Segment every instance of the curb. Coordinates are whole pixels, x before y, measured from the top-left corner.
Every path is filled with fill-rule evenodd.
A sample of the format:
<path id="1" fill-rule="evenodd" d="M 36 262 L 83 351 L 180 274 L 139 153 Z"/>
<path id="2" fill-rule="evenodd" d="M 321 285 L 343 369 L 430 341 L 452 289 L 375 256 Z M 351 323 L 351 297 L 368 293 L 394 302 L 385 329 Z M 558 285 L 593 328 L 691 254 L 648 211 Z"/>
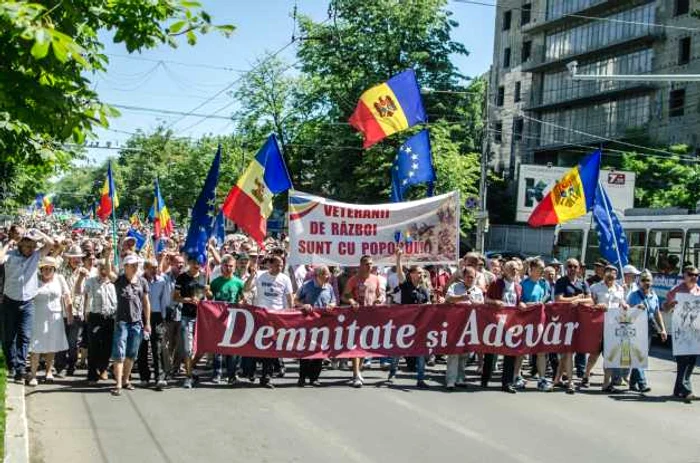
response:
<path id="1" fill-rule="evenodd" d="M 8 378 L 5 403 L 6 413 L 6 424 L 4 440 L 5 448 L 5 452 L 4 463 L 27 463 L 29 460 L 28 429 L 26 413 L 25 393 L 25 389 L 24 385 L 14 383 Z"/>

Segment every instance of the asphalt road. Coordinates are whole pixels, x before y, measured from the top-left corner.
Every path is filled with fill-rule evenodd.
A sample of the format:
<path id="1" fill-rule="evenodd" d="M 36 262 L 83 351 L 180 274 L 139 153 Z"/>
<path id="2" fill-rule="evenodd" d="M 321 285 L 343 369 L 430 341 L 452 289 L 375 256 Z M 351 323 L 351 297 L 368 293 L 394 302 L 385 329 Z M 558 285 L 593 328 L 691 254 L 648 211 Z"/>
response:
<path id="1" fill-rule="evenodd" d="M 346 385 L 349 371 L 323 371 L 324 388 L 297 388 L 295 368 L 289 368 L 287 378 L 277 380 L 275 391 L 246 386 L 218 386 L 204 382 L 191 391 L 175 386 L 163 392 L 138 389 L 113 398 L 106 389 L 87 388 L 79 378 L 27 390 L 31 461 L 41 462 L 291 462 L 395 462 L 432 461 L 585 462 L 700 462 L 700 403 L 686 404 L 670 398 L 676 364 L 663 358 L 651 358 L 650 383 L 654 390 L 646 396 L 633 392 L 605 396 L 597 386 L 602 378 L 598 368 L 591 391 L 570 396 L 561 392 L 543 393 L 536 391 L 534 382 L 528 382 L 529 390 L 514 395 L 504 394 L 495 386 L 486 392 L 477 387 L 476 376 L 470 376 L 472 388 L 448 393 L 441 388 L 444 366 L 432 368 L 431 390 L 418 390 L 411 374 L 402 374 L 392 387 L 382 385 L 386 373 L 376 369 L 364 373 L 367 385 L 358 391 Z M 700 377 L 694 380 L 700 391 Z"/>

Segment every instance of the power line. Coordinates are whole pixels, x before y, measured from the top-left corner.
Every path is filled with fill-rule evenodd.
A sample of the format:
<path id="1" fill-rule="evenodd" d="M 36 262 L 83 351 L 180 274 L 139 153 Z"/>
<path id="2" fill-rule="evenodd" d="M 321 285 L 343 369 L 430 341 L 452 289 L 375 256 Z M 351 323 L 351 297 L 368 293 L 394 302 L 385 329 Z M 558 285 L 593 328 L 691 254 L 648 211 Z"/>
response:
<path id="1" fill-rule="evenodd" d="M 158 63 L 164 63 L 187 67 L 200 68 L 242 73 L 248 72 L 246 70 L 238 69 L 230 67 L 199 63 L 189 63 L 180 61 L 165 59 L 158 59 L 132 55 L 114 54 L 106 53 L 107 56 L 124 59 Z"/>
<path id="2" fill-rule="evenodd" d="M 175 115 L 189 117 L 196 117 L 208 119 L 210 118 L 230 120 L 232 118 L 225 116 L 219 116 L 215 114 L 201 114 L 197 113 L 180 111 L 163 109 L 159 108 L 151 108 L 139 106 L 126 105 L 118 104 L 109 104 L 109 105 L 119 109 L 134 111 L 150 112 L 168 115 Z"/>
<path id="3" fill-rule="evenodd" d="M 566 13 L 561 16 L 562 18 L 567 17 L 596 21 L 610 22 L 615 23 L 633 25 L 648 26 L 671 29 L 684 31 L 699 32 L 700 28 L 683 26 L 677 26 L 657 23 L 638 21 L 625 20 L 606 17 L 591 16 L 573 13 Z M 453 2 L 473 5 L 484 6 L 503 9 L 535 12 L 546 13 L 545 10 L 532 8 L 528 9 L 525 9 L 521 7 L 512 6 L 507 7 L 497 4 L 474 0 L 452 0 Z"/>

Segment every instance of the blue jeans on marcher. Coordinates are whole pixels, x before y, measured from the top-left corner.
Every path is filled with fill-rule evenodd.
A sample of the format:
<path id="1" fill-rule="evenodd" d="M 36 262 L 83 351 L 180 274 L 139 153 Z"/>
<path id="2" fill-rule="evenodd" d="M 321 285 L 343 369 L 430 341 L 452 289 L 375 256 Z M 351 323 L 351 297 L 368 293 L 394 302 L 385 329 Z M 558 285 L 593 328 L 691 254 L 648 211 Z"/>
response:
<path id="1" fill-rule="evenodd" d="M 119 321 L 115 323 L 112 346 L 111 360 L 121 362 L 127 358 L 134 361 L 137 357 L 142 338 L 142 322 L 131 322 Z"/>
<path id="2" fill-rule="evenodd" d="M 426 361 L 425 357 L 421 356 L 422 357 L 416 357 L 416 361 L 417 381 L 421 381 L 425 379 L 425 373 Z M 391 362 L 390 371 L 390 375 L 392 378 L 396 374 L 400 358 L 401 357 L 394 357 Z"/>
<path id="3" fill-rule="evenodd" d="M 239 356 L 225 355 L 219 354 L 215 354 L 213 361 L 214 376 L 222 377 L 224 366 L 226 369 L 226 378 L 232 378 L 235 376 L 238 363 L 239 359 Z"/>
<path id="4" fill-rule="evenodd" d="M 16 375 L 25 373 L 27 356 L 32 333 L 34 310 L 34 304 L 33 300 L 27 301 L 16 301 L 5 296 L 2 305 L 1 315 L 2 327 L 2 345 L 8 371 L 8 375 Z"/>
<path id="5" fill-rule="evenodd" d="M 647 387 L 647 380 L 646 375 L 644 369 L 640 369 L 634 368 L 631 372 L 629 384 L 630 387 L 634 387 L 636 386 L 640 389 Z M 650 349 L 652 337 L 651 334 L 648 338 L 648 349 Z"/>

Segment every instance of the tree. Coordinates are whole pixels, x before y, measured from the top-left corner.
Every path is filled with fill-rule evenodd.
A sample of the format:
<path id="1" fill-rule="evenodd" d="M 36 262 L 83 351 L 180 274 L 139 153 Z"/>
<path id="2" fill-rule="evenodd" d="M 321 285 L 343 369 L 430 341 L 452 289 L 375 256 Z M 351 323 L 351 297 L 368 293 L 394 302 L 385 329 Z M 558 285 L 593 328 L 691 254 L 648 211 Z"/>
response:
<path id="1" fill-rule="evenodd" d="M 97 32 L 105 30 L 110 31 L 115 42 L 124 44 L 130 53 L 163 44 L 177 46 L 176 37 L 184 34 L 189 44 L 195 44 L 199 34 L 215 29 L 229 35 L 233 30 L 231 25 L 214 26 L 210 17 L 197 1 L 187 0 L 75 0 L 70 2 L 51 0 L 39 4 L 21 0 L 0 1 L 0 149 L 3 153 L 0 163 L 0 193 L 5 203 L 26 204 L 38 190 L 43 189 L 48 178 L 66 168 L 79 152 L 79 147 L 97 125 L 107 127 L 109 118 L 119 115 L 116 110 L 101 102 L 91 86 L 90 77 L 105 70 L 108 59 L 102 52 L 104 46 Z"/>

